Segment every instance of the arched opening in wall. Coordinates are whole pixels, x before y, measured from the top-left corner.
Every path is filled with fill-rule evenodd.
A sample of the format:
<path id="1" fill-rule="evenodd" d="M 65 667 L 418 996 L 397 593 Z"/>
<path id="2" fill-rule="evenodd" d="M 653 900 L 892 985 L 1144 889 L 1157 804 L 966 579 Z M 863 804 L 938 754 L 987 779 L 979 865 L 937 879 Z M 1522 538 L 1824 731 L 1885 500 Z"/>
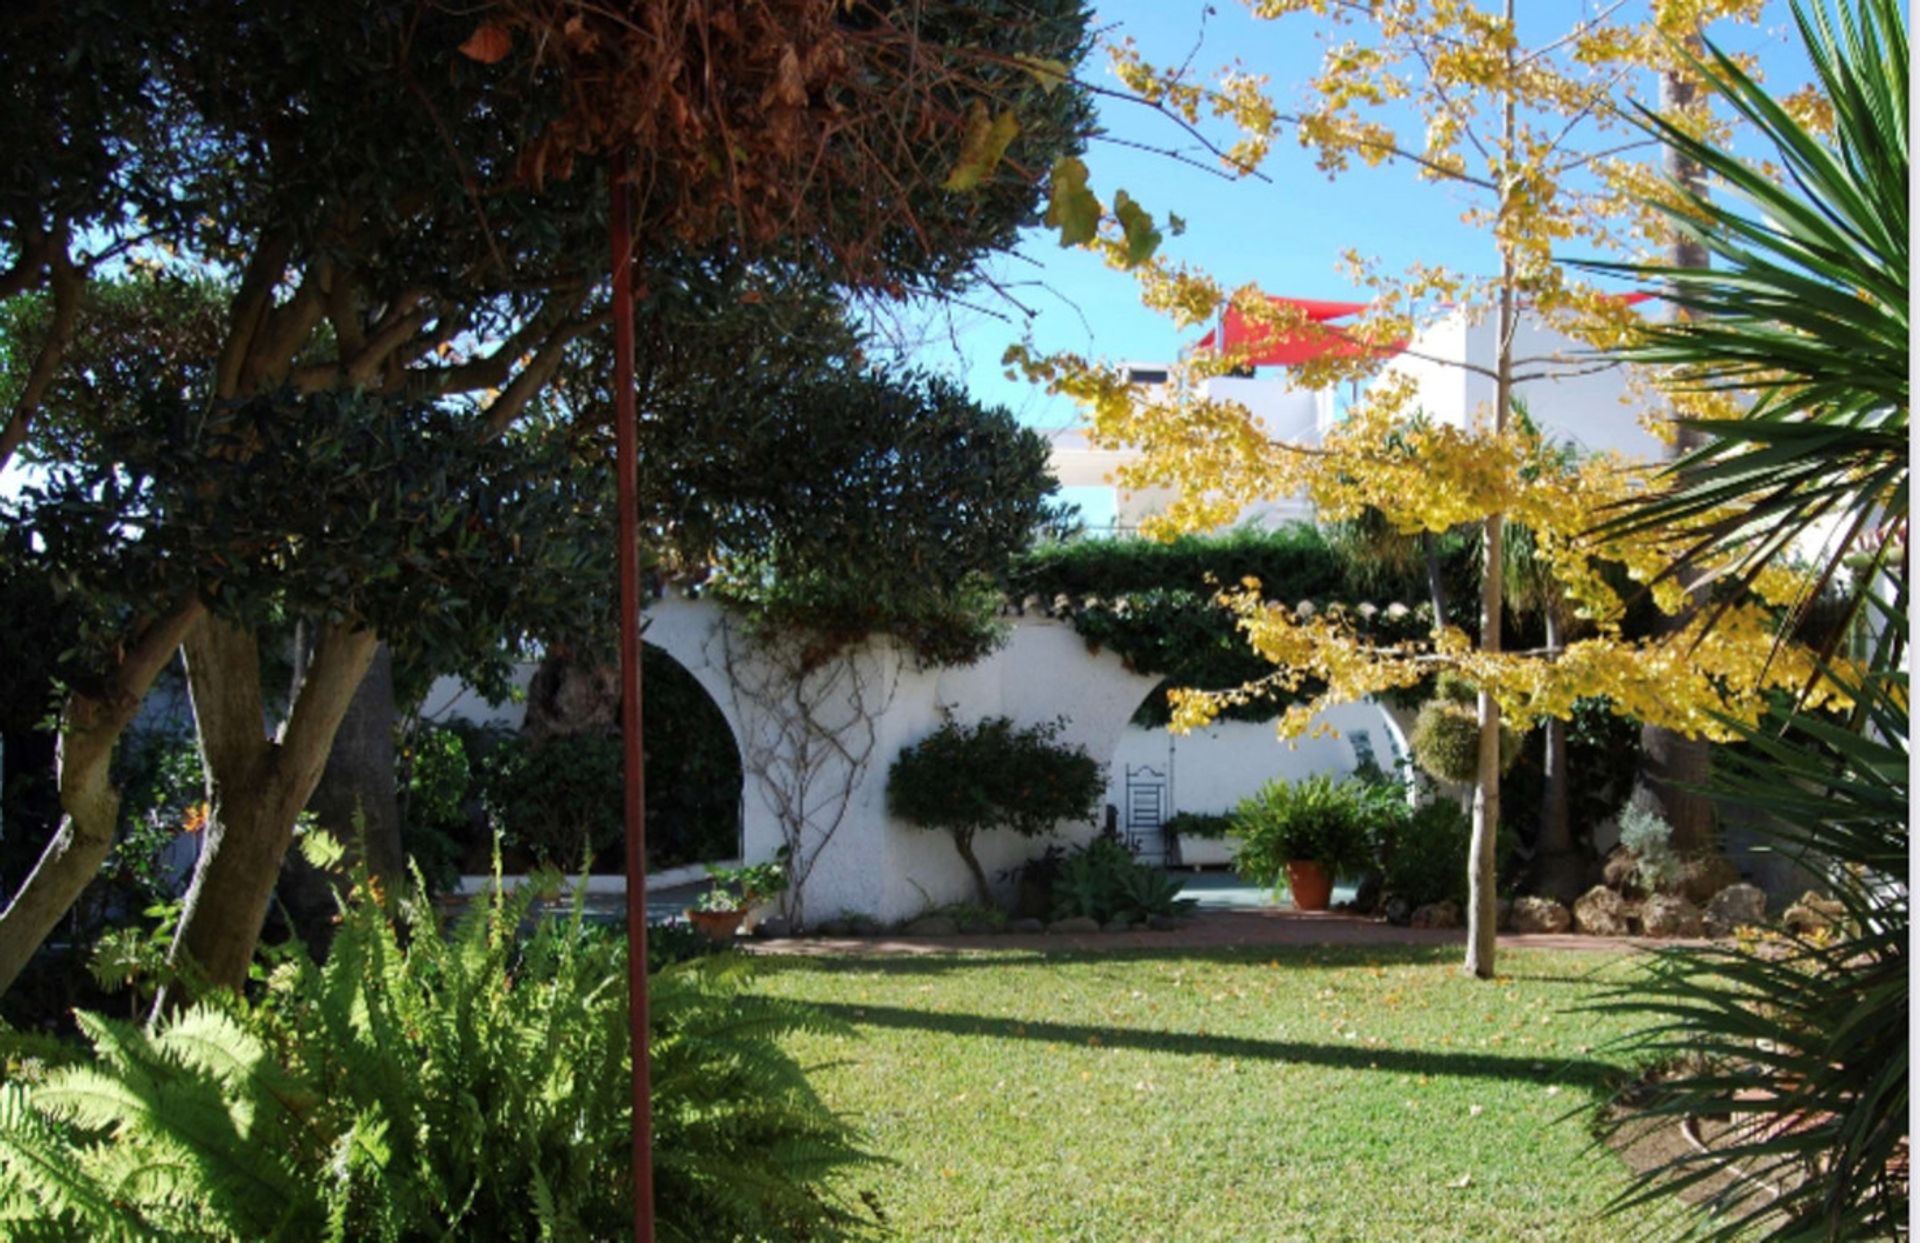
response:
<path id="1" fill-rule="evenodd" d="M 421 716 L 437 724 L 418 730 L 408 753 L 418 791 L 408 801 L 424 811 L 440 802 L 461 810 L 444 825 L 463 875 L 489 872 L 495 836 L 499 837 L 502 866 L 510 874 L 545 865 L 576 874 L 584 862 L 592 875 L 624 873 L 623 764 L 619 727 L 619 670 L 596 653 L 591 659 L 556 648 L 527 670 L 523 705 L 489 706 L 467 692 L 430 694 Z M 643 657 L 648 871 L 739 858 L 741 846 L 742 765 L 739 744 L 721 708 L 697 678 L 664 649 L 645 643 Z"/>
<path id="2" fill-rule="evenodd" d="M 1392 774 L 1408 750 L 1403 732 L 1385 707 L 1371 700 L 1334 707 L 1316 719 L 1334 732 L 1324 737 L 1304 736 L 1290 743 L 1275 736 L 1273 711 L 1257 709 L 1224 716 L 1208 727 L 1177 736 L 1168 731 L 1164 683 L 1148 693 L 1120 738 L 1109 764 L 1108 802 L 1119 833 L 1143 860 L 1169 866 L 1225 866 L 1231 862 L 1231 843 L 1216 835 L 1219 825 L 1179 820 L 1190 831 L 1169 833 L 1163 826 L 1184 812 L 1201 818 L 1224 815 L 1271 780 L 1294 781 L 1323 772 L 1341 779 L 1371 766 Z"/>
<path id="3" fill-rule="evenodd" d="M 643 644 L 643 735 L 646 758 L 646 812 L 649 871 L 686 864 L 715 862 L 741 858 L 743 775 L 740 745 L 719 706 L 697 679 L 672 656 L 652 644 Z"/>

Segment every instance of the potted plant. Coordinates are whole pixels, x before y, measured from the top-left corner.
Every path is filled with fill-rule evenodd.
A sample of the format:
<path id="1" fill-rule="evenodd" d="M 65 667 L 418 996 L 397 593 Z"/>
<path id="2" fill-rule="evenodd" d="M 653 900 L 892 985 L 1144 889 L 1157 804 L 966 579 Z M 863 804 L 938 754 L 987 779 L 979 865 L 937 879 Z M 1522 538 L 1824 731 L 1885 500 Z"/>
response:
<path id="1" fill-rule="evenodd" d="M 776 860 L 735 868 L 707 867 L 713 883 L 688 912 L 689 922 L 716 941 L 730 942 L 754 908 L 783 892 L 787 886 L 787 876 L 783 861 Z"/>
<path id="2" fill-rule="evenodd" d="M 1368 861 L 1368 811 L 1371 799 L 1358 783 L 1338 782 L 1323 774 L 1295 782 L 1273 780 L 1238 805 L 1233 815 L 1233 833 L 1242 840 L 1235 864 L 1243 876 L 1278 890 L 1284 880 L 1297 910 L 1316 911 L 1328 909 L 1333 882 L 1340 873 L 1362 865 Z"/>

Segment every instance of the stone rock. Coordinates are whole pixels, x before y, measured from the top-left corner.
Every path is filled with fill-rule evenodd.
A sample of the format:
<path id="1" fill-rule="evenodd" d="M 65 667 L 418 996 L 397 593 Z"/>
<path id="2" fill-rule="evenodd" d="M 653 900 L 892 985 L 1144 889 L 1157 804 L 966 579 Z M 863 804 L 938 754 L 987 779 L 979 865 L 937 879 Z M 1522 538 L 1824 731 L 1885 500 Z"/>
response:
<path id="1" fill-rule="evenodd" d="M 1395 897 L 1389 899 L 1385 905 L 1384 915 L 1390 925 L 1406 927 L 1410 922 L 1413 911 L 1412 905 L 1403 898 Z"/>
<path id="2" fill-rule="evenodd" d="M 1046 932 L 1056 934 L 1075 934 L 1096 933 L 1100 931 L 1100 925 L 1090 917 L 1076 916 L 1053 921 L 1047 925 Z"/>
<path id="3" fill-rule="evenodd" d="M 1149 917 L 1147 921 L 1147 927 L 1154 931 L 1170 931 L 1178 929 L 1184 926 L 1186 921 L 1182 920 L 1175 916 L 1166 914 L 1156 914 Z"/>
<path id="4" fill-rule="evenodd" d="M 1046 931 L 1046 923 L 1042 920 L 1035 918 L 1017 918 L 1009 921 L 1006 927 L 1007 932 L 1019 934 L 1038 934 Z"/>
<path id="5" fill-rule="evenodd" d="M 1596 886 L 1575 902 L 1572 912 L 1572 924 L 1576 930 L 1587 935 L 1604 936 L 1625 936 L 1631 933 L 1631 910 L 1627 902 L 1614 889 L 1604 886 Z"/>
<path id="6" fill-rule="evenodd" d="M 1752 884 L 1742 883 L 1723 888 L 1710 899 L 1703 914 L 1706 930 L 1713 936 L 1727 936 L 1741 926 L 1761 926 L 1765 924 L 1767 899 L 1764 891 Z"/>
<path id="7" fill-rule="evenodd" d="M 1416 928 L 1453 929 L 1461 926 L 1461 914 L 1458 905 L 1448 901 L 1424 905 L 1412 911 L 1409 925 Z"/>
<path id="8" fill-rule="evenodd" d="M 1782 913 L 1782 922 L 1788 930 L 1803 935 L 1833 927 L 1845 917 L 1845 907 L 1836 900 L 1822 896 L 1810 890 Z"/>
<path id="9" fill-rule="evenodd" d="M 1524 896 L 1512 903 L 1511 931 L 1520 934 L 1554 934 L 1566 932 L 1575 918 L 1563 904 L 1551 898 L 1535 896 Z M 1597 886 L 1595 891 L 1612 895 L 1613 891 Z"/>
<path id="10" fill-rule="evenodd" d="M 1135 926 L 1135 922 L 1131 916 L 1121 914 L 1116 916 L 1103 925 L 1101 931 L 1109 933 L 1118 933 L 1131 931 Z"/>
<path id="11" fill-rule="evenodd" d="M 1496 899 L 1496 931 L 1511 931 L 1512 927 L 1513 903 L 1512 899 Z"/>
<path id="12" fill-rule="evenodd" d="M 953 918 L 943 915 L 928 915 L 916 919 L 906 924 L 902 930 L 905 935 L 914 936 L 951 936 L 959 933 L 958 926 Z"/>
<path id="13" fill-rule="evenodd" d="M 1663 887 L 1664 891 L 1676 894 L 1697 907 L 1709 902 L 1715 894 L 1728 887 L 1738 884 L 1742 879 L 1736 867 L 1724 854 L 1715 851 L 1680 860 L 1678 879 Z"/>
<path id="14" fill-rule="evenodd" d="M 1643 933 L 1651 937 L 1698 937 L 1704 935 L 1704 923 L 1700 909 L 1683 897 L 1656 893 L 1641 905 L 1639 914 Z"/>
<path id="15" fill-rule="evenodd" d="M 1624 846 L 1617 846 L 1608 855 L 1602 866 L 1602 886 L 1621 894 L 1638 890 L 1638 857 Z"/>

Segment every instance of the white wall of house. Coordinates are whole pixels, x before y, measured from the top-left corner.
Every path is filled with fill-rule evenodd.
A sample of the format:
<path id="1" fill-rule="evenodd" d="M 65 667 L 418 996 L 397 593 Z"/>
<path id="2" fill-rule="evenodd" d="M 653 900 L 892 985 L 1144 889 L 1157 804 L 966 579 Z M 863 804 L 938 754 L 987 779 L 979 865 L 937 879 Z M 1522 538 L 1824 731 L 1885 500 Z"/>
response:
<path id="1" fill-rule="evenodd" d="M 1629 400 L 1623 367 L 1596 368 L 1598 363 L 1586 346 L 1524 314 L 1513 345 L 1518 374 L 1549 372 L 1556 376 L 1520 384 L 1517 393 L 1550 442 L 1572 442 L 1590 453 L 1610 451 L 1635 459 L 1655 459 L 1663 453 L 1661 443 L 1639 423 L 1639 407 Z M 1418 406 L 1437 422 L 1468 428 L 1493 408 L 1495 388 L 1493 376 L 1458 365 L 1463 362 L 1491 370 L 1496 360 L 1496 326 L 1490 316 L 1473 323 L 1465 312 L 1458 312 L 1421 331 L 1407 351 L 1388 366 L 1385 375 L 1411 375 L 1419 386 Z"/>

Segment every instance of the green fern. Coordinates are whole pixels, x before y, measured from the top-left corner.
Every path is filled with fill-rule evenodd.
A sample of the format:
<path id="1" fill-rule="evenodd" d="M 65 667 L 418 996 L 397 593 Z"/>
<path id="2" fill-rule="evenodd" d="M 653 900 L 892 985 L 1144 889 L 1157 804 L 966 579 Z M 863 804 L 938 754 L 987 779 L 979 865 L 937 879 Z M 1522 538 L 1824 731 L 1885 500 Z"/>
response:
<path id="1" fill-rule="evenodd" d="M 147 1030 L 95 1015 L 79 1016 L 92 1056 L 70 1062 L 14 1057 L 0 1099 L 0 1232 L 10 1239 L 561 1240 L 620 1237 L 630 1219 L 628 1049 L 623 938 L 586 922 L 581 895 L 559 914 L 534 911 L 558 883 L 489 895 L 447 928 L 422 898 L 399 903 L 395 915 L 356 895 L 323 966 L 295 948 L 267 973 L 264 992 L 250 1003 L 225 994 Z M 815 1011 L 752 993 L 749 966 L 725 954 L 657 972 L 652 981 L 656 1189 L 663 1238 L 712 1240 L 842 1237 L 862 1225 L 856 1210 L 831 1192 L 837 1175 L 864 1159 L 855 1131 L 822 1104 L 778 1040 L 797 1031 L 845 1031 Z"/>

